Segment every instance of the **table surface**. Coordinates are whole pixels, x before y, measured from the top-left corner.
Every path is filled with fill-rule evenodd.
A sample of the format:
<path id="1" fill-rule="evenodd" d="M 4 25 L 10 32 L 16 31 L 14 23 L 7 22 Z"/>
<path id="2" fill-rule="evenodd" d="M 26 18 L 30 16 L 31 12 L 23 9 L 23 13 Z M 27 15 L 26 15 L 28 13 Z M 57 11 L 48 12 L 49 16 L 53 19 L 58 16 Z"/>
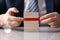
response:
<path id="1" fill-rule="evenodd" d="M 60 28 L 52 28 L 48 26 L 40 26 L 39 29 L 40 27 L 40 32 L 60 32 Z M 14 30 L 21 31 L 19 30 L 24 31 L 24 27 L 16 27 L 18 28 L 14 28 Z"/>
<path id="2" fill-rule="evenodd" d="M 5 30 L 1 29 L 0 30 L 0 40 L 49 40 L 53 34 L 58 33 L 56 32 L 26 32 L 20 31 L 12 30 L 10 34 L 9 32 L 8 34 L 3 31 Z"/>
<path id="3" fill-rule="evenodd" d="M 45 27 L 40 27 L 40 32 L 24 32 L 23 30 L 24 28 L 23 27 L 19 27 L 14 29 L 12 29 L 11 33 L 5 33 L 3 29 L 0 29 L 0 40 L 48 40 L 56 33 L 60 32 L 60 28 L 53 28 L 47 27 L 43 26 Z"/>

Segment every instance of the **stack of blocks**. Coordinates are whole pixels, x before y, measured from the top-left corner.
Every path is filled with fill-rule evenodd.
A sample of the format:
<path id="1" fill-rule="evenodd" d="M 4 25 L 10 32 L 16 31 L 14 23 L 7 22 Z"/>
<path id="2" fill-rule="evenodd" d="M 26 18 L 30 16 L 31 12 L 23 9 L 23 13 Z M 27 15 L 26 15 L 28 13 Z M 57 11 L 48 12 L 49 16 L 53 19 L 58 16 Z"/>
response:
<path id="1" fill-rule="evenodd" d="M 29 21 L 31 20 L 27 21 L 24 20 L 24 32 L 39 32 L 39 20 L 35 21 Z M 39 18 L 39 13 L 37 12 L 24 12 L 24 18 Z"/>

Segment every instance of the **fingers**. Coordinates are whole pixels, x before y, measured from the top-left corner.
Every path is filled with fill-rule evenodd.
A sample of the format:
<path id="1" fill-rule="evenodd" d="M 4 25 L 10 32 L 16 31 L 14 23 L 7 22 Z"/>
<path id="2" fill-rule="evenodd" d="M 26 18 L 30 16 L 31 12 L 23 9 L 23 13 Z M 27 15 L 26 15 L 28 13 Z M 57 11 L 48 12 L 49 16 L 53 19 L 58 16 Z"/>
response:
<path id="1" fill-rule="evenodd" d="M 57 12 L 52 12 L 54 13 L 50 13 L 41 17 L 40 16 L 40 20 L 44 20 L 50 18 L 58 15 Z"/>
<path id="2" fill-rule="evenodd" d="M 23 18 L 21 17 L 17 17 L 11 16 L 8 20 L 9 27 L 10 25 L 12 29 L 13 28 L 19 26 L 23 20 Z"/>
<path id="3" fill-rule="evenodd" d="M 16 17 L 12 16 L 8 18 L 7 23 L 8 21 L 7 25 L 8 27 L 13 28 L 19 26 L 23 20 L 23 18 L 21 17 Z"/>
<path id="4" fill-rule="evenodd" d="M 51 26 L 49 27 L 56 28 L 60 26 L 57 22 L 52 22 L 47 24 Z"/>
<path id="5" fill-rule="evenodd" d="M 22 21 L 23 21 L 23 18 L 21 17 L 10 16 L 12 17 L 8 18 L 9 21 L 19 21 L 17 22 Z"/>
<path id="6" fill-rule="evenodd" d="M 11 26 L 9 27 L 14 28 L 20 25 L 22 23 L 20 22 L 15 21 L 7 23 L 10 25 L 7 26 Z"/>
<path id="7" fill-rule="evenodd" d="M 7 12 L 6 13 L 6 14 L 13 15 L 15 14 L 13 13 L 18 13 L 19 12 L 14 6 L 13 8 L 9 8 Z"/>
<path id="8" fill-rule="evenodd" d="M 41 21 L 40 23 L 43 24 L 47 24 L 53 22 L 57 21 L 56 20 L 56 17 L 51 17 L 53 18 L 49 18 Z"/>

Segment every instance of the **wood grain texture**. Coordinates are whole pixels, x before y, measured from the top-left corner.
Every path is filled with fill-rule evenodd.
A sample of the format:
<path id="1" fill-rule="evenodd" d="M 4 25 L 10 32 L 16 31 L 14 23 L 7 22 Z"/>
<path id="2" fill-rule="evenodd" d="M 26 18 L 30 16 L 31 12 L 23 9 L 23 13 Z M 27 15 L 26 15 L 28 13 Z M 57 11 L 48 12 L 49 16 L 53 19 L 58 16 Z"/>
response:
<path id="1" fill-rule="evenodd" d="M 24 21 L 24 32 L 39 32 L 39 19 L 38 19 L 38 21 L 34 21 L 35 19 L 34 20 L 32 19 L 31 20 L 33 20 L 33 21 Z M 24 13 L 24 18 L 39 18 L 39 16 L 37 12 L 26 12 Z M 37 20 L 37 19 L 36 19 Z"/>

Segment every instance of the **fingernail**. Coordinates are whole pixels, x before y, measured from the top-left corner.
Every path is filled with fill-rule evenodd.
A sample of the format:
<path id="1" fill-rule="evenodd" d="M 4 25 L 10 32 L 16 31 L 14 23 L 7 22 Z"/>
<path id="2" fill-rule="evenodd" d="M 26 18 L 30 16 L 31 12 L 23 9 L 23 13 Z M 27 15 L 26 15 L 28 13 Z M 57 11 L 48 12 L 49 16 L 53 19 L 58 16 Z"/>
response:
<path id="1" fill-rule="evenodd" d="M 41 22 L 43 19 L 44 18 L 40 18 Z"/>
<path id="2" fill-rule="evenodd" d="M 17 9 L 16 12 L 19 12 Z"/>
<path id="3" fill-rule="evenodd" d="M 18 13 L 20 11 L 17 10 L 13 10 Z"/>
<path id="4" fill-rule="evenodd" d="M 23 21 L 25 19 L 23 18 L 19 18 L 20 21 Z"/>
<path id="5" fill-rule="evenodd" d="M 42 18 L 39 19 L 42 20 Z"/>

